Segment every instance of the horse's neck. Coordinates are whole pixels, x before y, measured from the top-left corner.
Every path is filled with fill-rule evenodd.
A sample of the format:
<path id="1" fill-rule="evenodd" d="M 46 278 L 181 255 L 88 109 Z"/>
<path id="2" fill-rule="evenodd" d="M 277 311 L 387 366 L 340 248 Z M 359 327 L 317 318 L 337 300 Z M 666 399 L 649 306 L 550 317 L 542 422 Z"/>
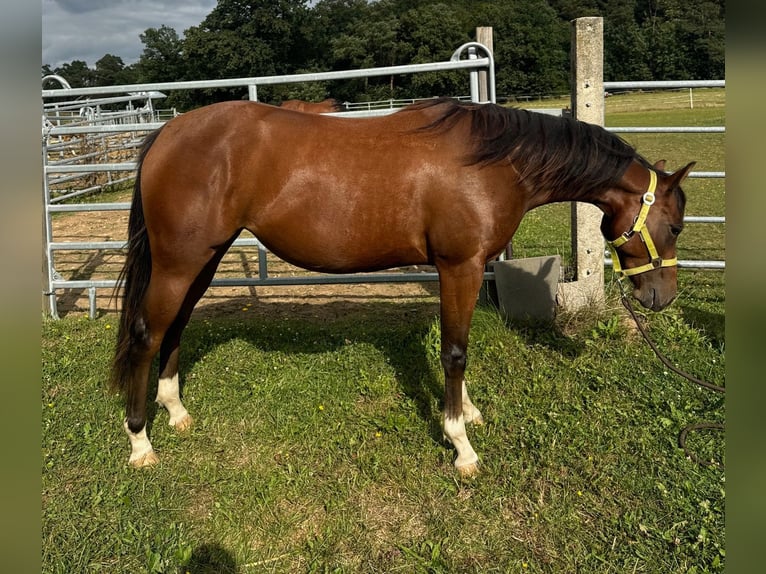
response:
<path id="1" fill-rule="evenodd" d="M 648 169 L 638 161 L 633 159 L 617 184 L 611 186 L 603 183 L 599 185 L 591 184 L 587 182 L 556 182 L 555 176 L 548 185 L 540 189 L 532 190 L 528 193 L 529 197 L 528 201 L 529 209 L 552 203 L 569 202 L 573 201 L 593 204 L 600 207 L 609 201 L 609 195 L 621 189 L 629 193 L 638 193 L 646 189 L 648 177 Z M 525 188 L 531 187 L 528 184 Z"/>
<path id="2" fill-rule="evenodd" d="M 551 186 L 541 189 L 529 190 L 527 202 L 527 211 L 545 205 L 556 203 L 571 202 L 575 201 L 589 203 L 596 205 L 599 203 L 599 194 L 590 192 L 586 189 L 573 189 L 572 186 L 563 185 L 559 186 Z M 522 183 L 522 187 L 529 188 Z"/>

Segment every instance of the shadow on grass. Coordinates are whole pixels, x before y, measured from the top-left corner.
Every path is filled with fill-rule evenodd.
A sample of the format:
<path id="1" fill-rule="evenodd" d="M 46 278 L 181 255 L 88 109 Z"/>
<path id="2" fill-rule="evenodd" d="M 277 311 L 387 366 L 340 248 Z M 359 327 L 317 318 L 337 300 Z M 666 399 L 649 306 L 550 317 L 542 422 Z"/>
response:
<path id="1" fill-rule="evenodd" d="M 444 441 L 441 422 L 444 390 L 440 368 L 433 365 L 438 359 L 428 356 L 439 352 L 429 348 L 429 336 L 438 317 L 438 302 L 357 301 L 341 300 L 319 304 L 297 305 L 293 302 L 260 302 L 256 299 L 243 297 L 223 304 L 209 304 L 197 309 L 184 335 L 181 354 L 181 384 L 192 367 L 216 347 L 236 338 L 244 339 L 262 351 L 289 354 L 303 354 L 335 352 L 350 341 L 372 345 L 382 353 L 396 372 L 396 379 L 401 390 L 416 405 L 419 417 L 428 424 L 431 439 L 440 444 Z M 521 334 L 528 344 L 542 345 L 557 349 L 568 358 L 581 353 L 581 346 L 565 335 L 552 323 L 541 325 L 518 323 L 507 327 Z M 226 328 L 210 328 L 210 324 Z M 247 313 L 241 310 L 250 304 Z"/>
<path id="2" fill-rule="evenodd" d="M 179 573 L 187 574 L 234 574 L 238 571 L 234 556 L 227 550 L 216 543 L 207 543 L 193 549 L 191 558 L 187 564 L 179 569 Z"/>
<path id="3" fill-rule="evenodd" d="M 305 354 L 333 352 L 347 345 L 349 340 L 372 345 L 385 355 L 396 374 L 396 379 L 401 389 L 417 406 L 419 416 L 428 424 L 431 437 L 438 442 L 442 442 L 441 411 L 435 413 L 432 405 L 438 404 L 440 410 L 443 398 L 443 381 L 435 375 L 429 363 L 426 336 L 438 315 L 438 305 L 431 302 L 416 303 L 348 301 L 344 300 L 319 304 L 262 303 L 255 299 L 244 297 L 232 303 L 231 299 L 220 306 L 209 304 L 197 309 L 184 334 L 181 355 L 181 385 L 185 379 L 184 374 L 214 348 L 234 338 L 243 338 L 262 351 L 289 354 Z M 210 329 L 205 325 L 208 321 L 236 328 Z M 245 305 L 251 305 L 247 313 L 240 311 Z M 284 328 L 284 322 L 288 323 L 291 329 Z M 295 330 L 303 335 L 296 338 Z"/>
<path id="4" fill-rule="evenodd" d="M 719 347 L 725 343 L 725 316 L 720 313 L 714 313 L 700 309 L 691 305 L 680 305 L 685 319 L 690 324 L 704 332 L 714 346 Z"/>

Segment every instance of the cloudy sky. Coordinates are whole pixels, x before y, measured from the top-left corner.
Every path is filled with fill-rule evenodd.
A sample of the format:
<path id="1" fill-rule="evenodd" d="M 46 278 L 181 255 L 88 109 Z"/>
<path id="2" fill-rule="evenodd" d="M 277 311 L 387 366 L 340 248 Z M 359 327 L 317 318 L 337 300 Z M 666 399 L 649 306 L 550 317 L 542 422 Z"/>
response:
<path id="1" fill-rule="evenodd" d="M 216 5 L 216 0 L 42 0 L 42 64 L 48 64 L 53 68 L 74 60 L 84 60 L 89 67 L 94 67 L 96 62 L 107 53 L 121 57 L 126 65 L 134 63 L 142 53 L 143 47 L 139 37 L 147 28 L 158 28 L 163 25 L 173 28 L 181 37 L 187 28 L 200 24 Z"/>

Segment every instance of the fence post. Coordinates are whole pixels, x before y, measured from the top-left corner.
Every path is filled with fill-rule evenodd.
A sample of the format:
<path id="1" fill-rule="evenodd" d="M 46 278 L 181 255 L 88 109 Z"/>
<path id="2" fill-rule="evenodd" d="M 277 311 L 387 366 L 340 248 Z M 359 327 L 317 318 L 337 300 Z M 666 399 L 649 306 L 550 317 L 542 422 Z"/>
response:
<path id="1" fill-rule="evenodd" d="M 480 102 L 479 73 L 477 70 L 472 70 L 469 74 L 470 97 L 472 102 L 476 103 Z M 468 48 L 468 59 L 474 60 L 478 59 L 477 50 L 473 45 Z"/>
<path id="2" fill-rule="evenodd" d="M 477 42 L 486 46 L 490 53 L 493 53 L 493 27 L 476 27 L 476 40 Z M 483 70 L 478 71 L 479 85 L 479 101 L 483 103 L 490 101 L 488 86 L 488 73 Z"/>
<path id="3" fill-rule="evenodd" d="M 559 289 L 559 302 L 563 307 L 574 310 L 596 303 L 602 303 L 604 299 L 604 242 L 600 231 L 601 211 L 590 204 L 574 202 L 571 209 L 572 252 L 574 257 L 575 281 L 562 283 Z M 576 119 L 603 126 L 604 122 L 603 51 L 603 19 L 599 17 L 584 17 L 572 20 L 571 78 L 572 110 Z"/>
<path id="4" fill-rule="evenodd" d="M 42 313 L 44 318 L 52 317 L 50 306 L 50 264 L 48 254 L 48 240 L 45 225 L 45 220 L 46 214 L 43 215 L 42 256 L 42 287 L 41 291 L 42 295 Z"/>
<path id="5" fill-rule="evenodd" d="M 50 256 L 49 244 L 51 240 L 51 225 L 50 214 L 48 208 L 50 201 L 50 192 L 48 186 L 48 175 L 45 170 L 47 165 L 47 158 L 48 154 L 47 145 L 47 135 L 43 132 L 42 141 L 43 192 L 42 207 L 42 308 L 43 317 L 58 319 L 58 315 L 56 307 L 56 295 L 51 286 L 53 271 L 52 263 Z"/>

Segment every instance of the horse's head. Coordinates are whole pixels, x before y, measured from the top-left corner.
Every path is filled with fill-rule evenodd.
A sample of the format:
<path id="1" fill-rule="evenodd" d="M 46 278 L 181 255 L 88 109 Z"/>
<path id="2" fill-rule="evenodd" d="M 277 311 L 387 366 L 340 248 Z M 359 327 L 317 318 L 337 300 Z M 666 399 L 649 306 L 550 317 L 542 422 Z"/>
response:
<path id="1" fill-rule="evenodd" d="M 653 170 L 634 162 L 626 171 L 618 187 L 609 192 L 609 200 L 601 206 L 605 213 L 601 225 L 602 232 L 606 238 L 612 254 L 613 268 L 621 277 L 628 277 L 633 285 L 633 295 L 645 308 L 658 311 L 670 304 L 676 296 L 677 278 L 676 241 L 683 228 L 685 197 L 680 185 L 694 166 L 694 162 L 671 174 L 664 172 L 665 163 L 663 159 L 656 163 Z"/>

